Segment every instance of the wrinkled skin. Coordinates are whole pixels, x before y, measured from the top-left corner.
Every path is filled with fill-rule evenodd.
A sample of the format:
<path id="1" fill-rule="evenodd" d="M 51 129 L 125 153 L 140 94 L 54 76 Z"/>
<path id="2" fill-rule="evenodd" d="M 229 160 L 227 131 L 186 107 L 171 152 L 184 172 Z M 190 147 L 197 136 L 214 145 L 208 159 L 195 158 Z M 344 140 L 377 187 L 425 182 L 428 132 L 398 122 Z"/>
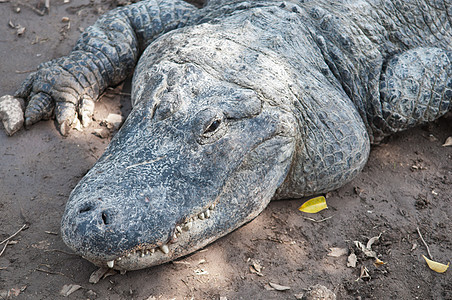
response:
<path id="1" fill-rule="evenodd" d="M 63 218 L 63 239 L 79 253 L 96 264 L 103 265 L 107 262 L 122 257 L 114 266 L 119 269 L 137 269 L 167 261 L 188 253 L 207 244 L 255 217 L 266 205 L 287 174 L 295 144 L 293 123 L 288 122 L 284 112 L 264 104 L 252 90 L 220 85 L 218 81 L 213 81 L 211 86 L 205 86 L 193 98 L 185 97 L 192 92 L 193 85 L 187 84 L 176 94 L 165 91 L 153 96 L 153 101 L 140 101 L 135 107 L 120 131 L 114 138 L 103 156 L 77 186 L 72 193 Z M 186 69 L 176 81 L 187 80 L 187 72 L 197 77 L 192 83 L 207 80 L 202 76 L 209 76 L 192 66 L 178 66 L 177 69 Z M 190 230 L 184 231 L 174 239 L 175 230 L 192 217 L 196 218 Z M 138 259 L 139 254 L 169 243 L 169 253 L 156 252 Z M 211 216 L 203 220 L 197 218 L 200 213 L 209 210 Z M 146 90 L 155 92 L 156 86 L 147 86 Z M 140 250 L 138 254 L 125 256 L 133 250 Z M 253 138 L 246 139 L 242 137 L 245 131 Z M 237 186 L 237 183 L 244 183 L 245 177 L 247 185 Z M 105 245 L 116 245 L 109 249 Z"/>
<path id="2" fill-rule="evenodd" d="M 323 193 L 339 187 L 353 179 L 365 165 L 370 149 L 370 145 L 395 132 L 436 119 L 451 110 L 452 89 L 451 4 L 446 1 L 432 5 L 428 2 L 376 0 L 362 1 L 257 1 L 213 0 L 200 10 L 179 0 L 146 0 L 108 13 L 83 33 L 70 55 L 44 64 L 23 83 L 15 96 L 28 100 L 25 115 L 26 126 L 54 115 L 59 129 L 63 135 L 80 120 L 86 126 L 91 119 L 95 99 L 109 86 L 121 82 L 135 68 L 132 95 L 133 110 L 101 158 L 71 193 L 62 221 L 62 237 L 70 248 L 97 265 L 122 270 L 140 269 L 165 262 L 195 251 L 251 220 L 261 212 L 271 199 L 293 198 Z"/>

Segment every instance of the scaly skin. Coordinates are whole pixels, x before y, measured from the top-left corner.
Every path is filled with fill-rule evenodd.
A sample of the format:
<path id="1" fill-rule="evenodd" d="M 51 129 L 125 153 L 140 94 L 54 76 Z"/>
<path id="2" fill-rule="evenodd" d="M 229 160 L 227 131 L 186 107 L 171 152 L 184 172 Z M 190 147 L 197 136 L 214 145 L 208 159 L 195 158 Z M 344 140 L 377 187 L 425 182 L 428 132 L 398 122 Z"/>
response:
<path id="1" fill-rule="evenodd" d="M 354 178 L 366 163 L 371 143 L 377 143 L 387 135 L 437 118 L 451 110 L 452 86 L 451 18 L 452 6 L 448 0 L 432 3 L 412 0 L 400 2 L 386 0 L 360 1 L 285 1 L 210 1 L 206 7 L 199 10 L 180 1 L 164 0 L 142 2 L 115 10 L 102 17 L 84 33 L 70 55 L 45 64 L 23 84 L 16 96 L 29 99 L 25 116 L 27 125 L 51 116 L 54 108 L 57 121 L 63 134 L 80 115 L 83 124 L 90 121 L 96 97 L 108 86 L 120 82 L 135 68 L 132 95 L 133 109 L 126 122 L 97 163 L 72 192 L 62 222 L 62 236 L 67 245 L 95 264 L 123 270 L 140 269 L 168 261 L 194 251 L 235 229 L 259 214 L 271 199 L 299 197 L 321 193 L 337 188 Z"/>

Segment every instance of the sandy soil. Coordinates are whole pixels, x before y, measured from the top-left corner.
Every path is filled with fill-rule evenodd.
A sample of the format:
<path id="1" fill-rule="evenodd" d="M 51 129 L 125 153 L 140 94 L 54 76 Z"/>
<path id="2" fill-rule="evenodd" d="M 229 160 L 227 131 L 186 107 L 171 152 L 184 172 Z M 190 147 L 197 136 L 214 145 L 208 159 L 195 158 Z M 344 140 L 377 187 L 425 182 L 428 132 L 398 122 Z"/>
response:
<path id="1" fill-rule="evenodd" d="M 338 299 L 452 299 L 452 271 L 440 275 L 429 269 L 421 255 L 427 255 L 427 251 L 417 232 L 419 228 L 435 260 L 445 263 L 452 261 L 452 147 L 441 147 L 448 136 L 452 135 L 452 117 L 444 118 L 432 124 L 396 135 L 373 149 L 367 167 L 354 181 L 327 195 L 329 209 L 315 215 L 307 215 L 296 210 L 303 200 L 273 202 L 262 214 L 253 221 L 202 250 L 175 262 L 152 268 L 111 276 L 94 285 L 88 282 L 90 274 L 98 268 L 72 253 L 61 240 L 59 233 L 60 219 L 70 191 L 101 154 L 109 139 L 101 139 L 92 134 L 109 112 L 127 114 L 127 95 L 119 95 L 121 87 L 107 93 L 97 107 L 96 122 L 83 132 L 73 131 L 67 139 L 59 135 L 52 121 L 42 122 L 9 138 L 0 129 L 0 242 L 27 223 L 27 228 L 14 237 L 0 257 L 0 298 L 29 299 L 55 299 L 64 298 L 60 293 L 64 285 L 81 285 L 80 289 L 69 295 L 70 299 L 217 299 L 295 299 L 316 284 L 322 284 L 335 293 Z M 67 53 L 82 29 L 94 21 L 97 15 L 115 5 L 108 1 L 92 0 L 51 1 L 50 13 L 41 17 L 33 7 L 44 4 L 33 0 L 0 0 L 0 95 L 11 94 L 28 73 L 40 63 Z M 367 242 L 370 238 L 381 234 L 381 239 L 371 247 L 386 264 L 378 268 L 356 248 L 353 241 Z M 328 256 L 331 247 L 345 248 L 347 254 L 339 257 Z M 347 256 L 353 252 L 359 257 L 356 268 L 347 267 Z M 269 282 L 291 287 L 285 291 L 268 290 Z M 25 32 L 20 37 L 9 24 L 25 26 Z M 359 279 L 362 267 L 366 267 L 370 277 Z M 260 274 L 250 271 L 262 266 Z M 68 16 L 70 24 L 61 20 Z M 315 222 L 307 218 L 324 221 Z"/>

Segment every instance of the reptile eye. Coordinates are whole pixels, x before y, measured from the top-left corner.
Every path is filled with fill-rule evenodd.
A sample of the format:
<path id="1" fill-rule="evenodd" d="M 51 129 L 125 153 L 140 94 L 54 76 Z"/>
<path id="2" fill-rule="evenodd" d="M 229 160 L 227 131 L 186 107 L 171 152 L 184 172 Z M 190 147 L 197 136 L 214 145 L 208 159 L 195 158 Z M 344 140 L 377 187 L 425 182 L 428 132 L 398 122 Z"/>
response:
<path id="1" fill-rule="evenodd" d="M 205 129 L 204 134 L 206 134 L 214 132 L 217 130 L 221 123 L 221 120 L 217 119 L 218 120 L 215 120 Z"/>
<path id="2" fill-rule="evenodd" d="M 222 111 L 208 108 L 200 111 L 196 116 L 193 122 L 193 132 L 199 144 L 209 144 L 214 142 L 222 138 L 228 129 L 228 121 L 225 117 Z"/>

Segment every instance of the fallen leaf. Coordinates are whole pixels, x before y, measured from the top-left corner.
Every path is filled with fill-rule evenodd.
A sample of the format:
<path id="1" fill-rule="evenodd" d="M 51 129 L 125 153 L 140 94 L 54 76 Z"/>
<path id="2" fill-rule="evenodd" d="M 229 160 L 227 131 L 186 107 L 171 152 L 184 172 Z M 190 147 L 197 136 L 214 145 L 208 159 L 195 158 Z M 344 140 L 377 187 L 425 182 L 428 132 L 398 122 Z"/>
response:
<path id="1" fill-rule="evenodd" d="M 371 277 L 368 272 L 368 269 L 364 266 L 362 266 L 361 269 L 360 275 L 358 279 L 357 280 L 361 279 L 365 280 L 364 279 L 370 280 L 371 278 Z"/>
<path id="2" fill-rule="evenodd" d="M 59 293 L 65 297 L 69 296 L 71 294 L 81 288 L 81 286 L 80 285 L 72 284 L 66 284 L 68 285 L 64 285 Z"/>
<path id="3" fill-rule="evenodd" d="M 446 140 L 444 144 L 441 146 L 445 147 L 452 146 L 452 136 L 449 136 Z"/>
<path id="4" fill-rule="evenodd" d="M 358 241 L 354 241 L 356 247 L 360 250 L 368 257 L 372 257 L 376 258 L 376 252 L 369 249 L 362 243 Z"/>
<path id="5" fill-rule="evenodd" d="M 303 299 L 304 297 L 304 293 L 300 293 L 298 294 L 294 294 L 294 297 L 297 299 Z"/>
<path id="6" fill-rule="evenodd" d="M 357 256 L 353 253 L 349 255 L 347 261 L 347 267 L 350 267 L 355 268 L 356 266 L 357 260 Z"/>
<path id="7" fill-rule="evenodd" d="M 371 240 L 370 238 L 366 246 L 366 248 L 370 250 L 372 245 L 377 241 L 378 241 L 381 236 L 381 232 L 379 236 L 372 237 Z"/>
<path id="8" fill-rule="evenodd" d="M 261 274 L 262 268 L 262 267 L 258 261 L 254 260 L 251 260 L 252 264 L 249 267 L 250 272 L 258 275 L 259 276 L 263 276 L 262 272 Z"/>
<path id="9" fill-rule="evenodd" d="M 208 271 L 207 271 L 203 269 L 197 269 L 193 271 L 196 273 L 194 274 L 199 275 L 207 275 L 209 274 Z"/>
<path id="10" fill-rule="evenodd" d="M 354 241 L 355 246 L 359 249 L 368 257 L 378 258 L 376 252 L 371 250 L 372 245 L 377 241 L 378 241 L 381 236 L 381 233 L 380 234 L 380 235 L 370 238 L 366 245 L 365 245 L 359 241 Z"/>
<path id="11" fill-rule="evenodd" d="M 322 210 L 327 208 L 327 206 L 326 201 L 324 196 L 320 196 L 311 199 L 305 202 L 299 209 L 300 211 L 308 213 L 316 213 Z"/>
<path id="12" fill-rule="evenodd" d="M 26 29 L 26 28 L 20 25 L 18 25 L 16 32 L 17 35 L 19 36 L 23 35 Z"/>
<path id="13" fill-rule="evenodd" d="M 276 290 L 281 291 L 289 290 L 292 289 L 288 286 L 285 286 L 270 282 L 269 281 L 269 285 Z"/>
<path id="14" fill-rule="evenodd" d="M 386 263 L 377 258 L 376 259 L 374 262 L 374 264 L 377 268 L 378 267 L 382 265 L 385 265 Z"/>
<path id="15" fill-rule="evenodd" d="M 450 262 L 449 261 L 447 265 L 433 261 L 427 258 L 423 255 L 421 256 L 424 258 L 428 265 L 430 269 L 438 273 L 444 273 L 448 268 L 450 264 Z"/>
<path id="16" fill-rule="evenodd" d="M 99 282 L 102 277 L 108 272 L 109 268 L 102 267 L 98 269 L 91 274 L 89 279 L 89 283 L 95 284 Z"/>
<path id="17" fill-rule="evenodd" d="M 342 256 L 347 255 L 348 251 L 349 250 L 345 248 L 341 248 L 333 247 L 328 249 L 330 249 L 330 252 L 326 255 L 333 257 L 338 257 Z"/>
<path id="18" fill-rule="evenodd" d="M 11 296 L 15 296 L 15 297 L 19 296 L 21 292 L 26 291 L 24 290 L 28 287 L 27 286 L 23 286 L 20 288 L 11 288 L 9 292 L 10 297 Z"/>

